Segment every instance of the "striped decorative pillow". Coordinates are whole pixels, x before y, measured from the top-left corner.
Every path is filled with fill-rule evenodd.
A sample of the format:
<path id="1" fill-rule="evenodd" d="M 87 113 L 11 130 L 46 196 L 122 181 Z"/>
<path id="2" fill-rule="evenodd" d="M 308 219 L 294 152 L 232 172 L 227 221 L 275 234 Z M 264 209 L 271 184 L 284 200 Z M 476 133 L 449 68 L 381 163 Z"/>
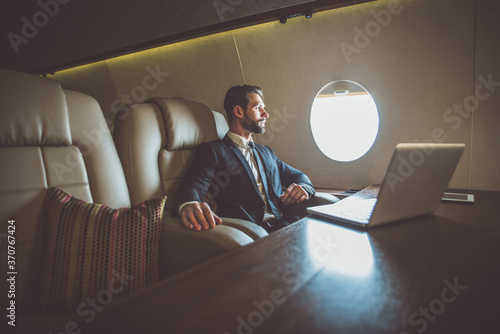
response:
<path id="1" fill-rule="evenodd" d="M 106 305 L 117 298 L 131 294 L 158 282 L 158 248 L 165 197 L 146 201 L 132 208 L 113 209 L 104 205 L 89 203 L 71 196 L 60 189 L 50 188 L 47 192 L 45 200 L 46 220 L 46 246 L 39 301 L 43 309 L 74 311 L 84 306 L 88 298 L 95 299 L 101 305 Z"/>

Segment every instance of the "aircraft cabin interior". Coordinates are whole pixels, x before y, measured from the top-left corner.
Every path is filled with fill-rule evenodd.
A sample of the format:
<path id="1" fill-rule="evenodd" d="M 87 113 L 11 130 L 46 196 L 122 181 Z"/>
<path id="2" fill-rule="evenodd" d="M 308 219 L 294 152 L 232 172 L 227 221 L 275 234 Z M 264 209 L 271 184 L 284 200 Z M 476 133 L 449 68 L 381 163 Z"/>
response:
<path id="1" fill-rule="evenodd" d="M 0 5 L 0 242 L 2 333 L 96 334 L 113 333 L 212 333 L 217 334 L 338 333 L 496 333 L 500 285 L 500 110 L 500 1 L 493 0 L 89 0 L 4 0 Z"/>

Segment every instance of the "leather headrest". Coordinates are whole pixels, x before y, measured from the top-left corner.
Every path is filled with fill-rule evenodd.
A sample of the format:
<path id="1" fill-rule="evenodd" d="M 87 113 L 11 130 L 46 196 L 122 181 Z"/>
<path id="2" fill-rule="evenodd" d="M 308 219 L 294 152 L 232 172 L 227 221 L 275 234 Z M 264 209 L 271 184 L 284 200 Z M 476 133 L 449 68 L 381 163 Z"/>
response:
<path id="1" fill-rule="evenodd" d="M 166 98 L 156 97 L 145 101 L 156 104 L 160 109 L 163 115 L 167 137 L 166 149 L 170 151 L 196 148 L 201 143 L 214 140 L 218 138 L 214 117 L 210 108 L 203 104 L 197 102 L 185 100 L 181 98 Z"/>
<path id="2" fill-rule="evenodd" d="M 220 113 L 216 111 L 212 111 L 215 120 L 218 137 L 219 139 L 223 139 L 224 137 L 227 133 L 229 129 L 226 119 L 223 114 Z"/>
<path id="3" fill-rule="evenodd" d="M 71 144 L 71 137 L 66 99 L 61 86 L 53 80 L 37 76 L 4 69 L 0 69 L 0 113 L 1 117 L 0 128 L 0 146 L 18 146 L 67 145 Z"/>

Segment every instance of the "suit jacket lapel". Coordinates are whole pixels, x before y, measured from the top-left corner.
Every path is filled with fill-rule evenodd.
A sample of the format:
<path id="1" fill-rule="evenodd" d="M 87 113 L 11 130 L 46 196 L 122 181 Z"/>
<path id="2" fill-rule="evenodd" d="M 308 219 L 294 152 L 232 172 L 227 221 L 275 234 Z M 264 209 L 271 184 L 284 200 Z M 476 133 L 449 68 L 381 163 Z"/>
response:
<path id="1" fill-rule="evenodd" d="M 265 178 L 269 181 L 273 181 L 270 179 L 269 178 L 273 176 L 270 173 L 269 161 L 266 159 L 264 159 L 263 152 L 262 148 L 257 144 L 255 144 L 255 150 L 258 156 L 259 160 L 259 161 L 262 165 L 263 172 L 265 173 Z"/>
<path id="2" fill-rule="evenodd" d="M 262 180 L 268 199 L 269 204 L 272 212 L 276 218 L 280 219 L 282 218 L 281 214 L 274 201 L 273 195 L 277 196 L 272 188 L 272 182 L 269 182 L 269 176 L 271 175 L 268 161 L 267 161 L 263 157 L 262 151 L 257 144 L 254 149 L 259 170 Z"/>

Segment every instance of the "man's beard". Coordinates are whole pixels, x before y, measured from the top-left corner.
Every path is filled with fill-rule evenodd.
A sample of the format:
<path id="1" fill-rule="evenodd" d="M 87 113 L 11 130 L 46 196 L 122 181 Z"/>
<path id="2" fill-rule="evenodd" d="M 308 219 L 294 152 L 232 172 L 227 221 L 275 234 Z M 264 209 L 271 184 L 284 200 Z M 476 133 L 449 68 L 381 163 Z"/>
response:
<path id="1" fill-rule="evenodd" d="M 259 122 L 262 120 L 257 121 L 257 122 L 250 119 L 245 112 L 245 117 L 244 117 L 242 125 L 244 129 L 245 129 L 252 132 L 252 133 L 261 134 L 265 133 L 265 127 L 259 125 Z"/>

